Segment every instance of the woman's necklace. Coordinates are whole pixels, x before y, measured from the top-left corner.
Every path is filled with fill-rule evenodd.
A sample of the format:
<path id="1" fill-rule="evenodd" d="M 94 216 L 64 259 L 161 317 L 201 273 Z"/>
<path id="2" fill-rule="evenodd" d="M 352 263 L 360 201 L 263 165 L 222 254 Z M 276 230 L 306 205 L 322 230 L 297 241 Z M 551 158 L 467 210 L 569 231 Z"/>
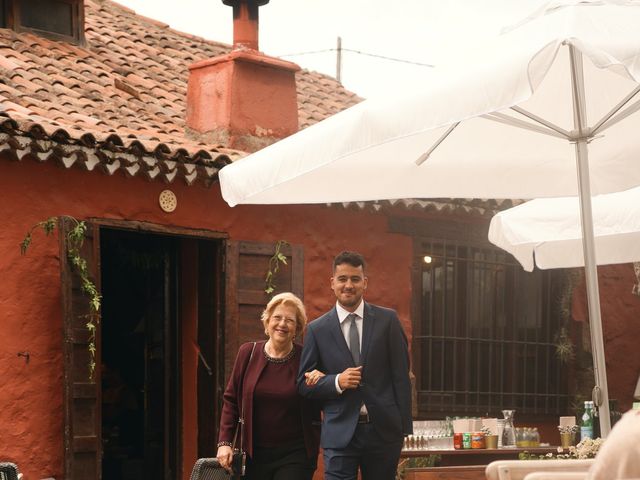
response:
<path id="1" fill-rule="evenodd" d="M 275 352 L 273 346 L 270 342 L 266 342 L 264 346 L 263 351 L 264 357 L 265 355 L 266 360 L 272 363 L 284 363 L 292 358 L 295 352 L 294 348 L 293 343 L 290 344 L 290 348 L 288 352 L 282 356 L 273 356 L 269 354 L 267 350 L 269 349 Z"/>

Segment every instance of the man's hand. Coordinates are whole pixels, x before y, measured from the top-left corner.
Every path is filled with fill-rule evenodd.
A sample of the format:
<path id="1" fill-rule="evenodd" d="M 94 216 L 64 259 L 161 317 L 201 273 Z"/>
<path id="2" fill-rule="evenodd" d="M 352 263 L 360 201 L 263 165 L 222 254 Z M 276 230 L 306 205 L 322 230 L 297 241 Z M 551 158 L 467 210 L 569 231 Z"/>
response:
<path id="1" fill-rule="evenodd" d="M 348 368 L 341 373 L 339 375 L 338 383 L 341 390 L 352 389 L 358 388 L 361 381 L 362 375 L 362 366 L 356 367 Z"/>
<path id="2" fill-rule="evenodd" d="M 326 375 L 322 372 L 316 369 L 310 372 L 306 372 L 304 375 L 305 377 L 305 381 L 306 385 L 310 386 L 314 386 L 320 379 L 321 378 L 325 376 Z"/>

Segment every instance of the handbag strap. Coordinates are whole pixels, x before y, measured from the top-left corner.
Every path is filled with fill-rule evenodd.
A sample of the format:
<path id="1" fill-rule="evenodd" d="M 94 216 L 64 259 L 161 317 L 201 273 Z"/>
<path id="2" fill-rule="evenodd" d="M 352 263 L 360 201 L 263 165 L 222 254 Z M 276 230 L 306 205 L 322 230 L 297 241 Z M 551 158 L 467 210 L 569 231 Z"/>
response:
<path id="1" fill-rule="evenodd" d="M 237 446 L 238 429 L 240 432 L 240 440 L 239 447 L 242 451 L 243 442 L 244 422 L 245 424 L 244 415 L 244 402 L 242 399 L 242 393 L 244 390 L 244 382 L 247 370 L 250 363 L 252 359 L 256 346 L 256 342 L 253 342 L 252 349 L 248 360 L 246 365 L 245 365 L 242 378 L 242 382 L 240 390 L 240 399 L 242 403 L 241 414 L 238 419 L 238 425 L 235 432 L 233 442 L 232 448 L 235 450 Z"/>

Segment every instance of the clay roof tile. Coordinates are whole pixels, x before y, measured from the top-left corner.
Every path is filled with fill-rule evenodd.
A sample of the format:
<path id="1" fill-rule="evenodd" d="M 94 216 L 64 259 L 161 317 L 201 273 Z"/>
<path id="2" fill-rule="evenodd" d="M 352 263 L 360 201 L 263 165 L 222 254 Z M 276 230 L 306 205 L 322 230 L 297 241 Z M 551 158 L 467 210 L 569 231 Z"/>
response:
<path id="1" fill-rule="evenodd" d="M 231 46 L 174 30 L 166 24 L 137 15 L 134 11 L 109 0 L 85 0 L 85 31 L 86 45 L 82 46 L 50 40 L 30 33 L 17 33 L 7 29 L 0 29 L 0 115 L 5 115 L 0 128 L 26 134 L 48 135 L 67 151 L 63 164 L 67 167 L 80 163 L 91 171 L 100 160 L 99 155 L 81 149 L 93 148 L 131 150 L 132 158 L 146 155 L 167 157 L 182 163 L 207 161 L 209 166 L 190 171 L 187 183 L 193 183 L 195 173 L 210 180 L 225 163 L 245 155 L 240 152 L 190 139 L 185 133 L 186 86 L 188 78 L 188 67 L 191 63 L 227 53 Z M 313 72 L 301 71 L 297 75 L 300 127 L 304 128 L 360 101 L 358 97 L 347 91 L 331 77 Z M 134 175 L 143 170 L 151 178 L 159 178 L 160 167 L 153 163 L 143 167 L 130 161 L 121 161 L 125 174 Z M 117 163 L 111 162 L 107 170 L 111 173 Z M 48 159 L 46 152 L 41 152 L 40 160 Z M 173 172 L 186 170 L 174 167 Z"/>

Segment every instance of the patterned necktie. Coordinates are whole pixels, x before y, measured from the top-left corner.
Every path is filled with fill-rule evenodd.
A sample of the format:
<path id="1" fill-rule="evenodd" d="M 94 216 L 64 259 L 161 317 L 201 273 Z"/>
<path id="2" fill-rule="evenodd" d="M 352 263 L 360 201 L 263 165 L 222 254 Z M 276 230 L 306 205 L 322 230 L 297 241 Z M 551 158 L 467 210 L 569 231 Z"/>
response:
<path id="1" fill-rule="evenodd" d="M 349 321 L 349 332 L 348 336 L 349 340 L 349 347 L 355 365 L 358 366 L 360 365 L 360 346 L 358 330 L 355 319 L 359 317 L 355 314 L 352 313 L 347 316 L 346 321 Z"/>

